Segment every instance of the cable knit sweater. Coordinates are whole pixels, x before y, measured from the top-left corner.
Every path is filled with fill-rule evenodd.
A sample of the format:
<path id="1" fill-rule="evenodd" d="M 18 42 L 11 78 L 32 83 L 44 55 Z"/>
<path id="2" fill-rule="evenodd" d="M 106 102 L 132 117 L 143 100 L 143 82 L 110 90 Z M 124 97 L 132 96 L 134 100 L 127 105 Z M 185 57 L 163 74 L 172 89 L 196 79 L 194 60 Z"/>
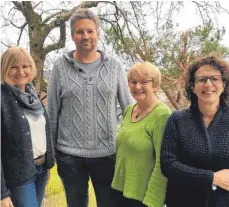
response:
<path id="1" fill-rule="evenodd" d="M 123 111 L 129 104 L 133 102 L 128 87 L 126 74 L 121 65 L 115 58 L 106 56 L 102 51 L 97 51 L 101 53 L 101 63 L 89 75 L 85 69 L 80 67 L 72 57 L 73 50 L 70 52 L 66 53 L 55 61 L 48 87 L 48 112 L 50 121 L 52 137 L 56 148 L 60 151 L 71 155 L 90 158 L 108 156 L 115 153 L 115 147 L 114 138 L 116 134 L 117 120 L 117 98 Z"/>
<path id="2" fill-rule="evenodd" d="M 213 176 L 214 172 L 224 169 L 229 169 L 229 107 L 224 108 L 220 107 L 217 113 L 207 129 L 200 113 L 197 109 L 187 109 L 174 112 L 169 119 L 167 123 L 162 144 L 161 159 L 161 166 L 162 172 L 168 179 L 166 202 L 168 207 L 229 207 L 229 192 L 218 187 L 216 191 L 212 191 Z"/>

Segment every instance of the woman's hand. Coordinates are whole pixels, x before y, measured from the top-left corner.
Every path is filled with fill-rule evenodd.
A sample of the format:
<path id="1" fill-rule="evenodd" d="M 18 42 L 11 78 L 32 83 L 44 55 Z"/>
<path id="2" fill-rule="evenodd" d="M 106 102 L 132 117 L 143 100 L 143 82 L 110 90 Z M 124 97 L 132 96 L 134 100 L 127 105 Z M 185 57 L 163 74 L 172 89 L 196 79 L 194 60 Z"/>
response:
<path id="1" fill-rule="evenodd" d="M 214 175 L 213 184 L 214 184 L 225 190 L 229 191 L 229 169 L 224 169 L 219 171 L 218 171 L 214 173 Z"/>
<path id="2" fill-rule="evenodd" d="M 50 178 L 50 169 L 47 169 L 47 180 L 46 185 L 48 185 Z"/>
<path id="3" fill-rule="evenodd" d="M 1 200 L 1 207 L 14 207 L 14 206 L 10 197 L 7 197 Z"/>

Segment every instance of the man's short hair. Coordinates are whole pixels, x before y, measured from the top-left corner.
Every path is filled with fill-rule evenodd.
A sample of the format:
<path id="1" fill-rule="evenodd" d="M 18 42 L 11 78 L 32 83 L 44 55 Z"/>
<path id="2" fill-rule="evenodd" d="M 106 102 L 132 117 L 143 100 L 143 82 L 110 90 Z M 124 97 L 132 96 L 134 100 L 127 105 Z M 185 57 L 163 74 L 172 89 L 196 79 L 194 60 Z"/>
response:
<path id="1" fill-rule="evenodd" d="M 79 8 L 81 9 L 77 9 L 72 15 L 70 19 L 71 36 L 73 36 L 75 30 L 74 25 L 76 21 L 83 19 L 87 19 L 91 20 L 95 23 L 98 34 L 99 34 L 99 20 L 97 16 L 91 11 L 87 8 Z"/>

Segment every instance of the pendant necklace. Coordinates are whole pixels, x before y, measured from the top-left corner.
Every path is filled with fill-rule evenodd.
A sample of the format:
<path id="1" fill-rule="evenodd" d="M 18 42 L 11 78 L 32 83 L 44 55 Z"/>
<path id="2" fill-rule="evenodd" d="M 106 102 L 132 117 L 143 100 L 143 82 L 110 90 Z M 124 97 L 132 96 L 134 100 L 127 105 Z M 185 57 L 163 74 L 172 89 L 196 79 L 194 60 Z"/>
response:
<path id="1" fill-rule="evenodd" d="M 136 114 L 135 119 L 139 119 L 137 118 L 141 115 L 140 114 Z"/>
<path id="2" fill-rule="evenodd" d="M 140 114 L 139 112 L 137 115 L 136 113 L 135 119 L 139 119 L 138 118 Z"/>
<path id="3" fill-rule="evenodd" d="M 137 109 L 137 114 L 135 115 L 135 119 L 138 119 L 141 113 L 147 110 L 149 107 L 147 107 L 147 109 L 142 111 L 139 113 Z M 151 105 L 150 104 L 150 106 L 151 106 Z"/>
<path id="4" fill-rule="evenodd" d="M 147 110 L 152 106 L 154 105 L 154 107 L 152 109 L 157 105 L 158 101 L 154 102 L 148 107 L 144 110 L 139 113 L 138 110 L 136 110 L 137 111 L 137 114 L 135 115 L 135 119 L 138 119 L 141 113 L 142 114 L 142 112 L 144 112 L 145 111 L 146 112 L 146 115 L 148 114 L 149 111 Z M 154 104 L 155 104 L 155 105 Z"/>

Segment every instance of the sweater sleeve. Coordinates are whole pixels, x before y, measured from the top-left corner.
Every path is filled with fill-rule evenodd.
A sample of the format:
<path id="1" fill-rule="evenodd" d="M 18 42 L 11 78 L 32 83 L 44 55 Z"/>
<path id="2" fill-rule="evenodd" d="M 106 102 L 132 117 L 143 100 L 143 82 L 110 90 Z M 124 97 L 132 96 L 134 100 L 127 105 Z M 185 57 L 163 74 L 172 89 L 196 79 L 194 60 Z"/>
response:
<path id="1" fill-rule="evenodd" d="M 173 113 L 168 120 L 165 131 L 162 144 L 161 159 L 161 165 L 162 173 L 169 179 L 180 180 L 178 181 L 184 182 L 191 187 L 193 187 L 196 189 L 203 190 L 207 190 L 205 189 L 211 190 L 213 180 L 214 172 L 210 170 L 201 169 L 193 167 L 181 162 L 180 159 L 181 154 L 179 150 L 179 133 L 177 125 L 177 114 Z"/>
<path id="2" fill-rule="evenodd" d="M 119 63 L 120 72 L 117 78 L 118 78 L 117 83 L 118 81 L 118 86 L 117 90 L 118 99 L 120 106 L 122 110 L 122 114 L 123 114 L 126 107 L 131 104 L 135 102 L 134 101 L 130 93 L 127 79 L 127 75 L 120 62 L 117 62 L 118 65 Z"/>
<path id="3" fill-rule="evenodd" d="M 132 104 L 128 106 L 127 106 L 124 111 L 123 118 L 123 120 L 126 116 L 129 110 L 131 110 L 133 106 L 133 104 Z"/>
<path id="4" fill-rule="evenodd" d="M 6 181 L 4 173 L 3 165 L 2 161 L 3 157 L 2 158 L 3 153 L 1 151 L 1 200 L 11 195 L 9 188 L 8 190 L 7 186 Z M 1 144 L 2 142 L 1 149 L 5 148 L 4 147 L 3 143 L 4 135 L 4 126 L 3 121 L 4 123 L 4 117 L 3 119 L 4 115 L 2 114 L 6 114 L 8 113 L 4 113 L 3 106 L 3 105 L 7 104 L 8 106 L 8 102 L 2 101 L 5 100 L 4 96 L 8 96 L 8 94 L 6 94 L 2 91 L 6 91 L 3 89 L 4 87 L 5 86 L 1 85 Z M 3 104 L 4 103 L 6 104 Z"/>
<path id="5" fill-rule="evenodd" d="M 9 196 L 10 196 L 10 191 L 7 187 L 6 185 L 6 181 L 4 176 L 4 172 L 2 163 L 2 159 L 1 161 L 1 200 Z"/>
<path id="6" fill-rule="evenodd" d="M 161 172 L 160 159 L 161 145 L 166 122 L 170 114 L 168 113 L 163 115 L 157 123 L 157 124 L 154 129 L 153 136 L 153 142 L 156 156 L 154 168 L 149 181 L 148 186 L 145 197 L 143 201 L 144 204 L 150 207 L 162 207 L 164 203 L 165 199 L 166 188 L 167 182 L 167 178 L 163 176 Z"/>
<path id="7" fill-rule="evenodd" d="M 58 66 L 55 62 L 54 64 L 51 75 L 49 80 L 48 87 L 48 96 L 47 94 L 48 100 L 48 108 L 47 110 L 49 118 L 51 135 L 52 141 L 53 141 L 54 149 L 56 149 L 58 134 L 58 116 L 60 109 L 61 104 L 60 93 L 60 76 L 59 76 L 57 68 Z"/>

